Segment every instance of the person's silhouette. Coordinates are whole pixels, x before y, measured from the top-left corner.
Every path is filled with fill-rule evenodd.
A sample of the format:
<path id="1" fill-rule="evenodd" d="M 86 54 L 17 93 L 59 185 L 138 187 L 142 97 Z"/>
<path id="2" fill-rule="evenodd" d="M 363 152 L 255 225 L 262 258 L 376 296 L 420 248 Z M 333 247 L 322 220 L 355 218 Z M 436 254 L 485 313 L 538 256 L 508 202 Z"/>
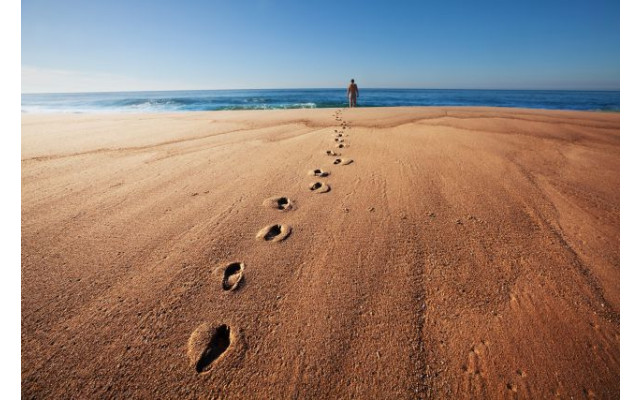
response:
<path id="1" fill-rule="evenodd" d="M 354 79 L 351 79 L 351 82 L 348 88 L 347 93 L 348 98 L 349 102 L 349 107 L 356 107 L 357 103 L 357 97 L 359 97 L 359 91 L 357 86 L 354 81 Z"/>

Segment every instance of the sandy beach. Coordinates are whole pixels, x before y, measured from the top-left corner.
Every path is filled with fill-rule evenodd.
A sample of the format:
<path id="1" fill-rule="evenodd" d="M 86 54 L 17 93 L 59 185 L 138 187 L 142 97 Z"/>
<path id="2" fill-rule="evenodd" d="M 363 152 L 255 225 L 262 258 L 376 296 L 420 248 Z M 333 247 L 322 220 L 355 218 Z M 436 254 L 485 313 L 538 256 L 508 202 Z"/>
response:
<path id="1" fill-rule="evenodd" d="M 384 399 L 619 398 L 620 381 L 620 114 L 497 108 L 386 108 L 195 112 L 167 114 L 22 114 L 22 279 L 21 292 L 22 398 L 65 398 Z"/>

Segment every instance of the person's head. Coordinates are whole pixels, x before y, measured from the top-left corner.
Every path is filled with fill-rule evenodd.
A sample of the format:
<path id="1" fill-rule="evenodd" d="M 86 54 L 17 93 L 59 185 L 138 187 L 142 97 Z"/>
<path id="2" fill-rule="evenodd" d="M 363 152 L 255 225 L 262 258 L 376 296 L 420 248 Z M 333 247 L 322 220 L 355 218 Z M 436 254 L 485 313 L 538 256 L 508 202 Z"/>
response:
<path id="1" fill-rule="evenodd" d="M 351 79 L 351 83 L 354 83 L 354 79 Z"/>

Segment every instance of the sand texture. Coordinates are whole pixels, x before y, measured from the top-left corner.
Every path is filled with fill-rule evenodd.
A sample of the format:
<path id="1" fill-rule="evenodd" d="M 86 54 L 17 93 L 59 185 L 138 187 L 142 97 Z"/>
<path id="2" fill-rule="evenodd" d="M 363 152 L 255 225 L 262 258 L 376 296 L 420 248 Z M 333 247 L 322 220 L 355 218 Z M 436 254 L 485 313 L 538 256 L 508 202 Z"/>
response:
<path id="1" fill-rule="evenodd" d="M 619 224 L 620 114 L 487 108 L 370 108 L 129 115 L 22 115 L 22 397 L 54 400 L 65 398 L 376 399 L 619 398 L 620 366 Z"/>

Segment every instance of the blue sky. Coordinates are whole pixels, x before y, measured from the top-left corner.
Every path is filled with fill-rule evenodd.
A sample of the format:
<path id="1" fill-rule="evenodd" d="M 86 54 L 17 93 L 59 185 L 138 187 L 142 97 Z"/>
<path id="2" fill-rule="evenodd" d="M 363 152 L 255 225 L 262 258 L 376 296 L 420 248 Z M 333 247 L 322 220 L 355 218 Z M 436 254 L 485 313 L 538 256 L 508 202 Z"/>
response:
<path id="1" fill-rule="evenodd" d="M 206 89 L 343 87 L 353 76 L 361 87 L 421 88 L 566 89 L 618 90 L 620 85 L 620 43 L 619 2 L 610 0 L 510 1 L 279 1 L 273 0 L 237 1 L 130 1 L 22 0 L 22 92 L 39 92 Z"/>

